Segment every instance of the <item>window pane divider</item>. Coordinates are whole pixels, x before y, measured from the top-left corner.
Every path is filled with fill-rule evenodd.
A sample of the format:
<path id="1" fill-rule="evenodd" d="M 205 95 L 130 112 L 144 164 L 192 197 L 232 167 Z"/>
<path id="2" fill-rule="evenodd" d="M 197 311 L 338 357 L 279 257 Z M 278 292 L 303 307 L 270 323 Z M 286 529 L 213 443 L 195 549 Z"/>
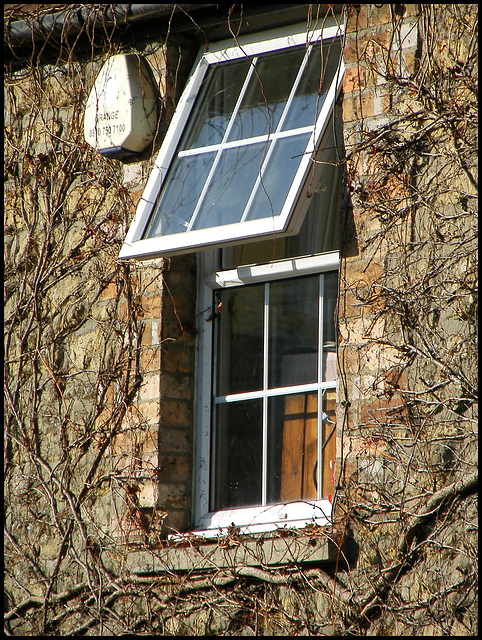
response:
<path id="1" fill-rule="evenodd" d="M 282 128 L 288 112 L 290 108 L 295 94 L 298 88 L 301 79 L 305 71 L 308 61 L 313 46 L 311 43 L 306 49 L 303 60 L 301 64 L 294 82 L 287 100 L 278 124 L 277 131 L 280 131 Z M 313 129 L 314 125 L 310 128 Z"/>
<path id="2" fill-rule="evenodd" d="M 322 482 L 323 478 L 323 448 L 322 444 L 323 436 L 323 413 L 322 409 L 324 390 L 319 385 L 318 390 L 317 413 L 317 468 L 316 472 L 317 480 L 317 498 L 321 499 L 323 492 Z M 318 320 L 319 324 L 318 333 L 318 381 L 323 380 L 323 320 L 324 306 L 323 302 L 324 290 L 324 276 L 320 273 L 319 282 L 319 297 Z"/>
<path id="3" fill-rule="evenodd" d="M 270 286 L 268 282 L 264 286 L 264 308 L 263 321 L 264 325 L 263 350 L 263 358 L 264 362 L 263 371 L 263 387 L 264 393 L 263 398 L 262 419 L 263 437 L 262 444 L 262 505 L 266 505 L 267 501 L 267 469 L 268 465 L 267 461 L 268 457 L 268 399 L 267 392 L 269 381 L 269 322 Z"/>
<path id="4" fill-rule="evenodd" d="M 273 136 L 271 144 L 265 148 L 265 151 L 257 178 L 241 218 L 241 222 L 245 221 L 251 208 L 252 203 L 257 195 L 260 183 L 262 183 L 262 177 L 269 164 L 270 159 L 275 149 L 275 143 L 279 136 L 278 135 L 282 128 L 288 112 L 290 108 L 301 78 L 305 70 L 309 56 L 312 47 L 310 45 L 305 53 L 303 60 L 284 107 L 279 121 Z M 307 128 L 309 133 L 313 133 L 314 125 Z M 268 135 L 269 138 L 271 132 Z"/>
<path id="5" fill-rule="evenodd" d="M 282 131 L 278 131 L 249 138 L 244 138 L 237 140 L 228 141 L 203 147 L 198 147 L 183 150 L 178 152 L 178 157 L 181 158 L 204 154 L 204 153 L 215 152 L 222 150 L 257 144 L 261 142 L 272 142 L 276 140 L 303 134 L 313 132 L 314 125 L 307 125 L 309 126 L 300 127 L 293 129 L 289 129 Z"/>
<path id="6" fill-rule="evenodd" d="M 198 200 L 194 211 L 191 217 L 187 231 L 191 230 L 197 218 L 199 211 L 203 204 L 205 196 L 211 184 L 212 178 L 217 168 L 224 145 L 227 140 L 233 125 L 234 120 L 237 114 L 242 101 L 253 73 L 254 68 L 257 58 L 254 59 L 248 71 L 243 85 L 234 108 L 229 122 L 224 133 L 223 139 L 212 165 Z"/>
<path id="7" fill-rule="evenodd" d="M 315 382 L 307 384 L 292 386 L 274 388 L 265 390 L 263 389 L 255 391 L 237 393 L 235 394 L 229 394 L 222 396 L 218 396 L 214 398 L 215 404 L 221 404 L 245 400 L 274 397 L 293 394 L 308 393 L 320 389 L 321 391 L 335 389 L 336 387 L 336 381 L 325 381 L 320 383 Z"/>

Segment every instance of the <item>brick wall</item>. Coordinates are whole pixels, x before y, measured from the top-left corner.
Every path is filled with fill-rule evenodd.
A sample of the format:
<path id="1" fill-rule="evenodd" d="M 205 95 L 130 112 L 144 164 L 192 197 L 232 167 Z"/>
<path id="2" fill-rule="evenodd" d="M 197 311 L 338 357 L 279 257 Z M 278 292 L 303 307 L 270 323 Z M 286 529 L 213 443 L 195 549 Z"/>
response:
<path id="1" fill-rule="evenodd" d="M 140 510 L 149 526 L 160 532 L 161 524 L 164 532 L 187 531 L 191 525 L 194 367 L 196 327 L 195 322 L 196 288 L 195 257 L 190 256 L 163 260 L 135 262 L 131 265 L 139 281 L 140 296 L 138 311 L 141 315 L 144 327 L 141 340 L 140 367 L 142 382 L 133 405 L 126 418 L 131 420 L 130 435 L 136 420 L 147 424 L 147 431 L 137 449 L 134 475 L 131 464 L 126 464 L 126 471 L 129 475 L 132 489 L 130 498 L 135 508 Z M 158 147 L 167 128 L 197 51 L 196 42 L 178 36 L 169 40 L 168 44 L 154 54 L 146 57 L 159 84 L 163 108 Z M 134 203 L 141 197 L 156 154 L 143 161 L 124 165 L 124 183 Z M 131 542 L 135 539 L 136 526 L 129 522 L 120 521 L 119 531 L 128 532 Z M 115 446 L 118 454 L 124 445 L 120 440 Z"/>
<path id="2" fill-rule="evenodd" d="M 340 477 L 335 519 L 346 524 L 352 538 L 346 553 L 358 570 L 372 581 L 380 568 L 395 561 L 419 563 L 416 570 L 401 579 L 393 592 L 405 606 L 437 592 L 446 612 L 451 605 L 444 586 L 459 581 L 453 567 L 473 562 L 464 550 L 472 546 L 475 508 L 473 497 L 451 504 L 450 513 L 438 509 L 429 527 L 433 548 L 423 546 L 424 532 L 417 533 L 423 556 L 410 556 L 404 542 L 410 518 L 454 482 L 474 482 L 477 402 L 463 380 L 474 380 L 473 341 L 470 316 L 457 311 L 461 272 L 474 260 L 473 210 L 467 216 L 460 204 L 475 194 L 471 170 L 465 175 L 456 161 L 459 135 L 464 138 L 467 165 L 474 166 L 476 145 L 469 118 L 455 115 L 457 111 L 470 112 L 464 87 L 471 85 L 470 30 L 466 27 L 467 5 L 457 10 L 431 5 L 358 5 L 350 7 L 345 50 L 346 71 L 343 102 L 344 139 L 348 162 L 339 309 L 338 469 Z M 463 629 L 457 621 L 444 627 L 444 615 L 424 612 L 413 625 L 428 629 Z M 404 633 L 404 619 L 391 612 L 384 628 L 391 634 Z M 465 66 L 465 77 L 458 84 L 457 65 Z M 461 414 L 457 397 L 468 399 Z M 451 551 L 443 546 L 449 538 L 454 544 Z M 396 578 L 385 571 L 386 579 Z M 460 449 L 452 438 L 459 438 Z"/>
<path id="3" fill-rule="evenodd" d="M 377 182 L 382 177 L 371 161 L 373 151 L 366 143 L 390 120 L 399 116 L 403 108 L 400 95 L 395 95 L 392 86 L 384 76 L 393 64 L 393 71 L 406 75 L 414 70 L 414 60 L 418 45 L 418 5 L 355 5 L 350 9 L 347 22 L 344 55 L 346 70 L 343 88 L 344 145 L 349 159 L 347 166 L 348 191 L 343 226 L 339 313 L 339 349 L 340 379 L 337 414 L 338 426 L 344 431 L 338 436 L 339 470 L 342 465 L 346 480 L 355 470 L 360 457 L 374 455 L 366 445 L 363 428 L 371 419 L 383 418 L 390 404 L 376 396 L 385 374 L 397 363 L 397 352 L 381 345 L 386 333 L 385 320 L 380 314 L 381 300 L 373 295 L 363 295 L 374 290 L 382 283 L 386 268 L 387 246 L 385 242 L 371 241 L 382 231 L 382 223 L 377 212 L 377 203 L 398 196 L 401 187 L 397 179 L 377 189 Z M 366 202 L 366 190 L 370 191 L 370 206 Z M 354 153 L 356 146 L 362 149 Z"/>
<path id="4" fill-rule="evenodd" d="M 476 440 L 469 374 L 461 387 L 456 363 L 477 361 L 467 336 L 475 304 L 473 255 L 465 254 L 450 272 L 438 271 L 440 290 L 454 306 L 439 310 L 423 302 L 423 293 L 439 285 L 423 273 L 431 256 L 452 255 L 451 234 L 468 248 L 473 191 L 469 166 L 458 165 L 456 175 L 443 173 L 435 163 L 415 174 L 419 190 L 428 187 L 438 170 L 448 186 L 433 206 L 412 206 L 408 167 L 393 150 L 426 124 L 411 120 L 401 133 L 390 126 L 420 108 L 419 95 L 409 84 L 421 58 L 421 30 L 432 26 L 418 5 L 351 5 L 347 12 L 343 109 L 347 186 L 342 222 L 343 236 L 339 312 L 339 358 L 336 527 L 279 536 L 279 544 L 292 560 L 267 562 L 261 538 L 250 541 L 258 556 L 240 570 L 236 560 L 224 564 L 217 559 L 248 548 L 239 537 L 216 549 L 214 576 L 195 576 L 200 551 L 159 545 L 161 534 L 192 527 L 193 415 L 196 328 L 196 266 L 194 256 L 119 265 L 117 255 L 155 159 L 155 152 L 126 166 L 85 151 L 76 137 L 80 162 L 66 165 L 82 103 L 75 100 L 91 86 L 101 60 L 73 62 L 69 76 L 63 68 L 47 68 L 42 89 L 45 103 L 33 104 L 37 70 L 9 78 L 5 186 L 7 431 L 14 436 L 6 451 L 6 524 L 10 537 L 6 548 L 7 588 L 14 630 L 39 633 L 43 610 L 52 614 L 44 631 L 100 630 L 113 609 L 109 630 L 146 629 L 157 632 L 232 632 L 236 620 L 246 634 L 261 629 L 268 635 L 283 629 L 309 634 L 472 634 L 476 508 L 473 497 Z M 177 39 L 168 47 L 135 43 L 148 59 L 161 89 L 163 115 L 157 150 L 197 50 L 197 42 Z M 456 62 L 470 52 L 470 34 L 461 9 L 461 34 L 448 46 L 435 42 L 446 78 L 458 77 Z M 405 322 L 420 299 L 421 316 L 429 317 L 429 339 L 438 339 L 438 316 L 445 328 L 433 359 L 419 357 L 426 347 L 417 337 L 417 328 Z M 443 137 L 460 105 L 467 127 L 474 115 L 464 93 L 451 93 L 455 105 L 437 135 L 444 139 L 438 155 L 454 158 L 460 150 Z M 66 166 L 75 179 L 56 204 L 58 230 L 47 240 L 32 231 L 43 227 Z M 443 212 L 449 220 L 436 230 L 446 236 L 428 256 L 426 216 Z M 311 566 L 292 564 L 293 543 L 305 545 L 314 558 Z M 128 399 L 120 391 L 128 372 L 133 383 L 136 366 L 140 377 Z M 417 402 L 428 385 L 436 390 L 417 415 Z M 88 211 L 98 211 L 103 225 L 86 228 Z M 109 448 L 94 476 L 88 473 L 106 442 Z M 44 256 L 59 260 L 53 274 L 42 271 Z M 107 607 L 95 612 L 101 581 Z M 340 539 L 350 541 L 335 558 L 332 551 Z M 122 542 L 135 543 L 135 554 L 126 554 Z M 210 597 L 224 613 L 212 616 Z M 56 172 L 49 173 L 48 157 L 57 162 Z M 321 540 L 330 553 L 316 555 Z M 468 145 L 462 126 L 454 132 Z M 137 365 L 122 354 L 136 352 Z M 29 226 L 34 202 L 38 218 Z M 324 561 L 337 565 L 329 576 Z M 69 253 L 81 238 L 81 252 Z M 457 188 L 464 198 L 449 200 Z M 417 533 L 417 517 L 427 528 Z M 173 565 L 186 574 L 172 576 Z M 462 495 L 460 503 L 444 500 Z M 72 222 L 66 237 L 60 232 Z"/>

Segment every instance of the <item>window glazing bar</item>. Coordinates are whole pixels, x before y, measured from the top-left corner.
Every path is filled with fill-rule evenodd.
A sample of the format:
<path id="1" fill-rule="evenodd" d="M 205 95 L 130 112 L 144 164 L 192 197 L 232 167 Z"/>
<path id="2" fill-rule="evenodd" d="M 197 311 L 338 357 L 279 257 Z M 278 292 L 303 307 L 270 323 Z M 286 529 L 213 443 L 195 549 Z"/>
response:
<path id="1" fill-rule="evenodd" d="M 215 404 L 221 404 L 246 400 L 275 397 L 280 396 L 313 392 L 319 389 L 324 390 L 332 390 L 336 389 L 336 381 L 325 381 L 327 382 L 305 384 L 301 385 L 281 387 L 264 390 L 253 391 L 227 395 L 223 396 L 218 396 L 214 398 Z"/>
<path id="2" fill-rule="evenodd" d="M 318 312 L 319 316 L 318 345 L 318 380 L 319 386 L 318 391 L 317 414 L 317 428 L 318 432 L 317 445 L 317 459 L 318 461 L 316 474 L 317 476 L 317 498 L 321 499 L 323 492 L 322 482 L 323 476 L 323 422 L 323 397 L 324 389 L 321 388 L 321 382 L 323 379 L 323 336 L 324 288 L 324 274 L 319 275 L 319 303 Z"/>
<path id="3" fill-rule="evenodd" d="M 258 190 L 265 168 L 269 166 L 269 161 L 274 151 L 276 145 L 277 135 L 280 132 L 289 109 L 292 103 L 294 95 L 298 87 L 299 83 L 308 61 L 312 46 L 309 46 L 306 52 L 301 64 L 287 100 L 276 129 L 272 136 L 268 133 L 268 140 L 272 139 L 272 143 L 263 159 L 263 166 L 260 170 L 256 181 L 241 218 L 241 222 L 245 221 Z M 312 126 L 308 127 L 308 132 L 312 132 L 314 130 L 315 122 Z M 288 132 L 293 135 L 292 131 Z"/>
<path id="4" fill-rule="evenodd" d="M 255 58 L 250 66 L 243 85 L 232 113 L 221 144 L 200 195 L 190 221 L 187 231 L 191 230 L 195 222 L 200 209 L 203 203 L 206 194 L 210 186 L 212 178 L 218 165 L 225 142 L 228 138 L 230 132 L 235 118 L 242 101 L 250 80 L 253 73 L 257 58 Z"/>
<path id="5" fill-rule="evenodd" d="M 269 296 L 270 292 L 269 283 L 264 286 L 264 317 L 263 368 L 263 389 L 264 391 L 262 417 L 263 426 L 262 455 L 262 505 L 267 504 L 267 476 L 268 454 L 268 399 L 266 393 L 268 386 L 269 338 Z"/>
<path id="6" fill-rule="evenodd" d="M 276 132 L 268 135 L 265 134 L 249 138 L 245 138 L 207 146 L 205 147 L 198 147 L 191 149 L 187 149 L 179 152 L 177 157 L 181 158 L 204 154 L 204 153 L 215 152 L 222 150 L 242 147 L 263 142 L 267 142 L 312 132 L 313 130 L 313 126 L 309 126 L 299 127 L 299 128 Z"/>

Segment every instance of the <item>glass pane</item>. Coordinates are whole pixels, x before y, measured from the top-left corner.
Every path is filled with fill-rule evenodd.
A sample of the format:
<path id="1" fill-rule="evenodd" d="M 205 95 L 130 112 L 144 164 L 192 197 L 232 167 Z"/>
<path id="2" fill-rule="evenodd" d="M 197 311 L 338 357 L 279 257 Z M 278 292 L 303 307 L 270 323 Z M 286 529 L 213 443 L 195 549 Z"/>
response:
<path id="1" fill-rule="evenodd" d="M 252 76 L 229 135 L 228 140 L 238 140 L 271 133 L 276 130 L 285 105 L 305 53 L 305 47 L 294 50 L 269 54 L 260 57 L 256 65 L 256 71 Z"/>
<path id="2" fill-rule="evenodd" d="M 331 174 L 325 178 L 327 171 L 323 176 L 324 184 L 331 185 L 320 191 L 315 190 L 300 230 L 298 234 L 284 238 L 277 236 L 268 240 L 223 248 L 222 253 L 222 269 L 231 269 L 242 265 L 268 262 L 285 258 L 309 255 L 326 251 L 339 250 L 340 246 L 340 208 L 339 169 L 332 171 L 331 165 L 328 169 Z"/>
<path id="3" fill-rule="evenodd" d="M 224 290 L 217 294 L 217 305 L 220 309 L 220 313 L 215 322 L 217 350 L 216 395 L 219 396 L 263 389 L 263 325 L 264 303 L 264 285 L 253 285 L 253 286 Z"/>
<path id="4" fill-rule="evenodd" d="M 195 104 L 192 111 L 195 116 L 192 120 L 181 141 L 180 149 L 190 149 L 221 143 L 250 65 L 247 60 L 219 64 L 209 69 Z"/>
<path id="5" fill-rule="evenodd" d="M 244 401 L 217 405 L 215 432 L 215 442 L 213 454 L 213 484 L 211 494 L 213 498 L 211 509 L 215 510 L 229 508 L 252 506 L 261 504 L 262 495 L 262 399 Z"/>
<path id="6" fill-rule="evenodd" d="M 177 159 L 165 183 L 165 187 L 161 192 L 160 198 L 155 206 L 144 235 L 147 238 L 186 231 L 215 157 L 215 153 L 206 153 Z"/>
<path id="7" fill-rule="evenodd" d="M 262 175 L 262 183 L 258 186 L 256 194 L 248 213 L 247 220 L 276 216 L 280 214 L 290 188 L 311 134 L 304 134 L 277 140 L 268 164 Z"/>
<path id="8" fill-rule="evenodd" d="M 313 46 L 308 64 L 302 77 L 281 129 L 286 130 L 314 124 L 321 110 L 325 98 L 339 64 L 340 56 L 340 41 L 337 39 L 330 42 L 325 42 L 321 47 L 319 43 Z"/>
<path id="9" fill-rule="evenodd" d="M 269 368 L 268 377 L 269 388 L 311 383 L 316 382 L 318 374 L 318 326 L 319 276 L 308 277 L 281 281 L 269 285 L 269 331 L 268 338 Z"/>
<path id="10" fill-rule="evenodd" d="M 224 225 L 240 221 L 244 210 L 253 188 L 262 163 L 270 145 L 263 142 L 225 150 L 221 154 L 221 158 L 212 177 L 210 186 L 206 194 L 194 224 L 193 228 L 198 229 Z"/>
<path id="11" fill-rule="evenodd" d="M 323 381 L 336 380 L 336 334 L 335 315 L 338 290 L 338 274 L 335 272 L 324 274 L 323 320 Z"/>
<path id="12" fill-rule="evenodd" d="M 334 429 L 336 420 L 335 408 L 336 400 L 336 390 L 325 390 L 323 394 L 322 406 L 323 416 L 323 430 L 322 428 L 323 447 L 322 498 L 328 498 L 334 493 L 335 473 L 336 443 L 336 430 Z"/>
<path id="13" fill-rule="evenodd" d="M 269 503 L 286 502 L 297 500 L 312 500 L 317 498 L 316 477 L 317 455 L 317 392 L 312 393 L 280 396 L 269 399 L 268 408 L 268 462 L 267 495 Z"/>

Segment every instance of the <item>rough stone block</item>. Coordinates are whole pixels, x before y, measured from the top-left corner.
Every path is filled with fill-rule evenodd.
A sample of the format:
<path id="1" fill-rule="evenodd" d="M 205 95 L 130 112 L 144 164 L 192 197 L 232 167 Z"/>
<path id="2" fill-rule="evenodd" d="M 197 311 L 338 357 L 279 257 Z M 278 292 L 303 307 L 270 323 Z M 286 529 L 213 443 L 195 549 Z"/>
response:
<path id="1" fill-rule="evenodd" d="M 143 377 L 143 381 L 138 392 L 138 401 L 141 402 L 150 401 L 158 399 L 160 394 L 160 379 L 159 375 L 155 374 L 148 374 Z"/>
<path id="2" fill-rule="evenodd" d="M 163 399 L 161 402 L 161 418 L 162 426 L 168 425 L 182 427 L 188 427 L 191 423 L 191 404 L 188 402 L 180 400 L 169 400 Z"/>
<path id="3" fill-rule="evenodd" d="M 366 69 L 361 66 L 357 66 L 346 69 L 343 84 L 343 90 L 345 95 L 350 93 L 354 91 L 357 91 L 365 87 L 366 79 Z"/>
<path id="4" fill-rule="evenodd" d="M 184 482 L 189 478 L 190 466 L 190 457 L 183 455 L 162 455 L 162 452 L 159 457 L 159 479 L 161 482 L 165 481 Z"/>
<path id="5" fill-rule="evenodd" d="M 166 427 L 161 427 L 159 434 L 159 452 L 164 453 L 172 452 L 179 453 L 188 453 L 190 449 L 190 432 L 186 429 L 170 429 Z"/>

